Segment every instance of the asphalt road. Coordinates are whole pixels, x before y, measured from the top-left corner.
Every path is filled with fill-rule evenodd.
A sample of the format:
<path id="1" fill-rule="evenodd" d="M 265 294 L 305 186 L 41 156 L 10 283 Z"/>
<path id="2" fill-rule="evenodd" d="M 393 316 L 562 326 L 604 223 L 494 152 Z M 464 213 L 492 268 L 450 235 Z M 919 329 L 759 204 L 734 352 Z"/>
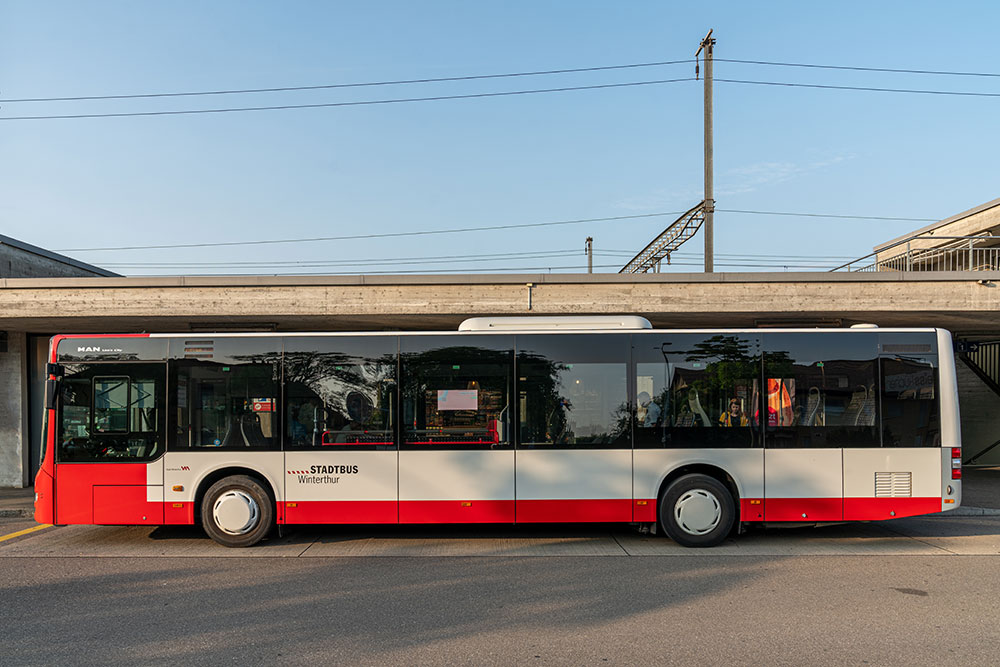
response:
<path id="1" fill-rule="evenodd" d="M 645 538 L 605 527 L 566 527 L 553 531 L 507 528 L 462 535 L 455 529 L 355 532 L 342 529 L 305 530 L 251 550 L 223 550 L 191 531 L 78 527 L 41 530 L 0 544 L 0 664 L 380 664 L 827 664 L 994 665 L 1000 644 L 1000 615 L 997 610 L 1000 517 L 900 520 L 888 532 L 873 524 L 751 534 L 715 550 L 677 552 L 665 538 Z M 407 542 L 405 556 L 388 549 L 343 553 L 344 545 Z M 631 540 L 647 541 L 646 554 L 664 546 L 665 554 L 641 555 Z M 505 545 L 522 553 L 536 547 L 533 555 L 502 555 Z M 826 555 L 808 555 L 815 545 L 827 542 Z M 0 537 L 21 524 L 3 523 Z M 603 545 L 625 544 L 617 553 Z"/>

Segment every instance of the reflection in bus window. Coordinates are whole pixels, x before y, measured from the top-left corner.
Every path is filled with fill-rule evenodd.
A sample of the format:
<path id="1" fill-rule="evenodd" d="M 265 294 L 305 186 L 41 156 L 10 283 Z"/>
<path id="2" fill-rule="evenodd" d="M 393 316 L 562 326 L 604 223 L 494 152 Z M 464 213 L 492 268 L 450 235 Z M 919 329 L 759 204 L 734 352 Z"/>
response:
<path id="1" fill-rule="evenodd" d="M 666 336 L 636 335 L 633 340 L 636 369 L 636 447 L 748 447 L 754 444 L 754 433 L 750 426 L 756 414 L 760 363 L 758 338 L 752 335 L 730 334 L 671 334 Z"/>
<path id="2" fill-rule="evenodd" d="M 511 340 L 507 337 L 463 337 L 461 346 L 453 345 L 458 341 L 447 339 L 453 346 L 439 347 L 436 337 L 416 337 L 404 339 L 401 343 L 403 431 L 403 442 L 407 449 L 502 449 L 510 446 L 509 425 L 509 390 L 513 358 Z"/>
<path id="3" fill-rule="evenodd" d="M 835 334 L 767 333 L 765 337 L 765 374 L 767 385 L 766 404 L 768 433 L 767 447 L 863 447 L 880 446 L 877 423 L 879 402 L 876 378 L 877 335 L 868 333 Z"/>
<path id="4" fill-rule="evenodd" d="M 327 339 L 289 339 L 286 345 L 284 372 L 286 391 L 286 416 L 285 441 L 288 448 L 337 447 L 344 449 L 388 449 L 395 448 L 392 419 L 396 381 L 396 339 L 388 337 L 372 338 L 335 337 Z"/>
<path id="5" fill-rule="evenodd" d="M 278 448 L 277 427 L 277 395 L 280 352 L 269 349 L 273 342 L 261 343 L 239 339 L 186 341 L 185 358 L 174 362 L 175 439 L 171 446 L 202 448 L 248 448 L 272 450 Z"/>
<path id="6" fill-rule="evenodd" d="M 162 453 L 161 425 L 164 376 L 164 366 L 160 364 L 113 364 L 87 365 L 67 364 L 65 377 L 60 381 L 58 461 L 106 461 L 122 462 L 154 459 Z"/>
<path id="7" fill-rule="evenodd" d="M 615 335 L 576 335 L 555 337 L 554 336 L 518 336 L 518 382 L 520 417 L 520 444 L 525 447 L 602 448 L 629 448 L 629 415 L 626 386 L 627 370 L 626 337 Z"/>
<path id="8" fill-rule="evenodd" d="M 940 431 L 937 383 L 937 370 L 933 357 L 881 359 L 883 426 L 883 447 L 940 447 Z"/>

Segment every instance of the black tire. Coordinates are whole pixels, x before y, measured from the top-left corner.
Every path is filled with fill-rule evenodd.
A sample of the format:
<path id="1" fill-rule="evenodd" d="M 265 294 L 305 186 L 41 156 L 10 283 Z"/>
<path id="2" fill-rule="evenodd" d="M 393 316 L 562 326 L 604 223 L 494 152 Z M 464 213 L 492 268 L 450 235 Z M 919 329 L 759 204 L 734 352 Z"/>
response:
<path id="1" fill-rule="evenodd" d="M 727 487 L 715 478 L 702 474 L 687 474 L 667 485 L 659 501 L 659 522 L 665 533 L 678 544 L 687 547 L 711 547 L 722 543 L 732 530 L 735 520 L 735 500 Z"/>
<path id="2" fill-rule="evenodd" d="M 220 544 L 227 547 L 248 547 L 257 543 L 269 533 L 274 526 L 275 508 L 269 494 L 262 484 L 253 478 L 245 475 L 234 475 L 220 480 L 213 484 L 206 493 L 201 504 L 201 513 L 202 525 L 207 535 Z"/>

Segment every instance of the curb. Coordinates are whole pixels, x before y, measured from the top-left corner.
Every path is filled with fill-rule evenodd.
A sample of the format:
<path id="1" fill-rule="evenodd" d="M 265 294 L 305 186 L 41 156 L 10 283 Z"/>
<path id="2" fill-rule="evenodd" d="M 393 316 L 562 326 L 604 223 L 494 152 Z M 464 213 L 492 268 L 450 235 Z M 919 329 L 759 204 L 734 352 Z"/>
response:
<path id="1" fill-rule="evenodd" d="M 953 510 L 944 512 L 941 516 L 1000 516 L 1000 509 L 962 506 Z"/>
<path id="2" fill-rule="evenodd" d="M 30 509 L 0 509 L 0 518 L 31 518 L 34 512 Z"/>

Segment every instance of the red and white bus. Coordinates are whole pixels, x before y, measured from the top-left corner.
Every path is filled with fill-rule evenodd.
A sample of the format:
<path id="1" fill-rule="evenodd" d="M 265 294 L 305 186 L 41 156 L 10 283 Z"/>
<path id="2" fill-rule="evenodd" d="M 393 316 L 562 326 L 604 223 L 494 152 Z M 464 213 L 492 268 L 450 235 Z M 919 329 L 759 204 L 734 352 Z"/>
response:
<path id="1" fill-rule="evenodd" d="M 657 527 L 685 546 L 712 546 L 751 522 L 818 523 L 885 519 L 954 510 L 961 502 L 960 433 L 952 340 L 947 330 L 861 327 L 845 329 L 653 330 L 644 318 L 624 317 L 472 318 L 456 332 L 78 335 L 53 337 L 47 389 L 46 445 L 36 483 L 36 521 L 55 524 L 150 525 L 202 525 L 210 537 L 227 546 L 250 546 L 265 537 L 276 524 L 353 524 L 619 522 Z"/>

